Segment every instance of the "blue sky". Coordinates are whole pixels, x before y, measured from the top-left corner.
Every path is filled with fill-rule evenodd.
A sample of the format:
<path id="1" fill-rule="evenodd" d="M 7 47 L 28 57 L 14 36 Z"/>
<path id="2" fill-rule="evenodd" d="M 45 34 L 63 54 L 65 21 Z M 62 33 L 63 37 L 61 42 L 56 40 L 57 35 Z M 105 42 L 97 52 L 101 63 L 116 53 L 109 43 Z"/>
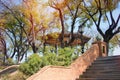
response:
<path id="1" fill-rule="evenodd" d="M 114 12 L 113 14 L 115 15 L 115 19 L 120 13 L 120 3 L 119 3 L 118 7 Z M 120 46 L 117 46 L 113 52 L 114 55 L 120 55 Z M 120 21 L 119 19 L 119 24 L 118 24 L 120 27 Z M 119 34 L 120 36 L 120 33 Z"/>

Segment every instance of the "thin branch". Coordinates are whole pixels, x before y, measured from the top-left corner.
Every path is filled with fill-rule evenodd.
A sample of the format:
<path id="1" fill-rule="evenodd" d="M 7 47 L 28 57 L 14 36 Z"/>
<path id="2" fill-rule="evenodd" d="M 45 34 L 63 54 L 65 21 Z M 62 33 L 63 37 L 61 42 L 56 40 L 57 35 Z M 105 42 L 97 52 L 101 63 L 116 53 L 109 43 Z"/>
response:
<path id="1" fill-rule="evenodd" d="M 79 3 L 76 9 L 76 10 L 73 21 L 71 27 L 72 27 L 71 32 L 73 34 L 74 25 L 76 21 L 77 16 L 80 4 L 81 3 Z"/>
<path id="2" fill-rule="evenodd" d="M 118 23 L 120 19 L 120 13 L 119 15 L 115 24 L 119 24 Z"/>
<path id="3" fill-rule="evenodd" d="M 71 36 L 70 40 L 68 44 L 71 44 L 69 43 L 73 42 L 74 38 L 73 34 L 74 28 L 75 23 L 78 15 L 77 16 L 79 8 L 79 7 L 81 3 L 80 2 L 77 6 L 74 16 L 73 21 L 71 27 Z"/>
<path id="4" fill-rule="evenodd" d="M 98 8 L 101 8 L 101 0 L 98 0 L 99 4 Z"/>
<path id="5" fill-rule="evenodd" d="M 99 13 L 98 24 L 97 28 L 98 27 L 100 26 L 100 24 L 102 16 L 101 5 L 101 4 L 100 0 L 98 1 L 99 3 L 98 9 Z"/>
<path id="6" fill-rule="evenodd" d="M 97 5 L 98 8 L 99 6 L 99 5 L 97 1 L 98 0 L 95 0 L 95 1 Z"/>
<path id="7" fill-rule="evenodd" d="M 116 22 L 114 23 L 112 23 L 111 28 L 113 30 L 116 28 L 120 19 L 120 13 L 119 15 Z"/>
<path id="8" fill-rule="evenodd" d="M 119 33 L 120 33 L 120 25 L 117 30 L 112 34 L 115 35 Z"/>
<path id="9" fill-rule="evenodd" d="M 16 20 L 20 23 L 20 21 L 16 16 L 12 10 L 0 0 L 1 4 L 7 9 L 8 9 Z"/>
<path id="10" fill-rule="evenodd" d="M 87 13 L 92 19 L 96 26 L 98 26 L 95 20 L 86 6 L 86 2 L 85 4 L 84 0 L 83 1 L 85 6 L 84 6 L 87 12 Z M 98 9 L 97 9 L 95 13 L 99 12 L 98 11 Z"/>
<path id="11" fill-rule="evenodd" d="M 4 31 L 8 36 L 12 42 L 14 46 L 14 42 L 12 38 L 8 32 L 4 29 L 0 28 L 0 30 Z"/>
<path id="12" fill-rule="evenodd" d="M 48 3 L 50 7 L 54 8 L 54 9 L 58 10 L 60 9 L 54 6 L 49 3 Z M 55 3 L 54 2 L 54 4 L 55 4 Z"/>
<path id="13" fill-rule="evenodd" d="M 106 10 L 105 11 L 105 16 L 107 19 L 109 25 L 110 27 L 110 22 L 107 15 Z"/>
<path id="14" fill-rule="evenodd" d="M 72 10 L 70 9 L 69 5 L 66 4 L 66 5 L 72 16 L 73 16 Z"/>
<path id="15" fill-rule="evenodd" d="M 113 17 L 112 11 L 110 9 L 110 17 L 112 21 L 112 25 L 115 24 L 115 21 Z"/>
<path id="16" fill-rule="evenodd" d="M 115 23 L 112 29 L 115 29 L 117 26 L 120 19 L 120 13 L 119 15 L 116 22 Z"/>

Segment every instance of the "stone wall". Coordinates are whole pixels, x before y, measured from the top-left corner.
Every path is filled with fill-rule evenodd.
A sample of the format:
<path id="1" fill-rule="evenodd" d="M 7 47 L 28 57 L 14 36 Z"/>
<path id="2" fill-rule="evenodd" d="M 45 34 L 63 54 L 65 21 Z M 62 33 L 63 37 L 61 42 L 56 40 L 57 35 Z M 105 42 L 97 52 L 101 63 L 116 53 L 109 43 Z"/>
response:
<path id="1" fill-rule="evenodd" d="M 20 65 L 14 65 L 10 66 L 0 71 L 0 77 L 3 75 L 11 74 L 12 73 L 18 70 L 19 66 Z M 0 79 L 0 80 L 1 80 L 2 79 Z"/>
<path id="2" fill-rule="evenodd" d="M 89 65 L 90 66 L 93 61 L 97 59 L 96 58 L 103 55 L 104 56 L 102 52 L 101 54 L 101 48 L 104 48 L 100 46 L 104 46 L 106 45 L 102 42 L 96 42 L 94 43 L 93 44 L 90 49 L 87 50 L 84 54 L 74 61 L 71 65 L 67 67 L 59 66 L 47 66 L 43 68 L 38 72 L 27 79 L 28 80 L 75 80 L 80 77 L 78 76 L 81 75 L 82 75 L 82 74 L 86 69 Z M 106 51 L 103 51 L 104 53 L 105 54 Z M 106 50 L 105 48 L 104 50 Z"/>

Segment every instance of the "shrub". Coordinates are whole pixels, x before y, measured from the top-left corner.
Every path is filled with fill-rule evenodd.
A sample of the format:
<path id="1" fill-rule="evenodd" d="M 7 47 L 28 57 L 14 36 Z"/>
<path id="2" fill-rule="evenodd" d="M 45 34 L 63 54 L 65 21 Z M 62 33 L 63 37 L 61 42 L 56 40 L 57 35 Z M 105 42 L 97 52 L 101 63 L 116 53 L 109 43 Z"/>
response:
<path id="1" fill-rule="evenodd" d="M 21 64 L 19 68 L 19 70 L 26 74 L 27 75 L 31 75 L 37 72 L 40 68 L 42 62 L 41 58 L 38 54 L 34 54 L 30 56 L 26 62 Z"/>
<path id="2" fill-rule="evenodd" d="M 27 75 L 31 75 L 35 73 L 41 68 L 48 65 L 55 65 L 62 66 L 66 66 L 70 65 L 70 64 L 73 60 L 74 59 L 78 56 L 73 55 L 74 50 L 70 48 L 59 49 L 58 52 L 58 54 L 57 54 L 54 52 L 52 50 L 52 53 L 50 48 L 47 48 L 43 55 L 43 56 L 40 57 L 38 54 L 34 54 L 30 56 L 26 62 L 20 65 L 20 71 L 21 71 Z"/>
<path id="3" fill-rule="evenodd" d="M 46 52 L 46 56 L 45 54 L 42 58 L 42 66 L 40 67 L 42 67 L 49 65 L 56 65 L 56 61 L 57 57 L 55 53 Z"/>
<path id="4" fill-rule="evenodd" d="M 73 55 L 74 51 L 74 49 L 72 49 L 68 47 L 69 48 L 65 47 L 67 48 L 62 48 L 58 49 L 58 53 L 56 55 L 56 53 L 52 51 L 52 52 L 48 50 L 52 50 L 50 49 L 48 47 L 44 53 L 44 57 L 43 55 L 42 60 L 43 58 L 42 62 L 43 66 L 48 65 L 55 65 L 62 66 L 66 66 L 70 65 L 70 64 L 73 60 L 73 59 L 77 57 L 78 56 Z"/>
<path id="5" fill-rule="evenodd" d="M 68 47 L 61 49 L 58 50 L 59 54 L 58 55 L 57 60 L 60 66 L 66 66 L 70 65 L 71 61 L 72 63 L 72 58 L 73 50 L 70 48 L 66 48 Z"/>

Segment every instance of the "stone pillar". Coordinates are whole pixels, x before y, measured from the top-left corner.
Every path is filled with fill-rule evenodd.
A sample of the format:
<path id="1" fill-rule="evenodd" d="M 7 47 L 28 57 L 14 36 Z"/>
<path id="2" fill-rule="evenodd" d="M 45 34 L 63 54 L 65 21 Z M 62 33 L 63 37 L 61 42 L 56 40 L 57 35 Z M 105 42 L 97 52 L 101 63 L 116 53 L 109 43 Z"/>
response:
<path id="1" fill-rule="evenodd" d="M 98 54 L 99 52 L 99 57 L 106 57 L 107 55 L 107 50 L 106 43 L 101 41 L 97 41 L 92 44 L 98 44 L 99 49 Z"/>

